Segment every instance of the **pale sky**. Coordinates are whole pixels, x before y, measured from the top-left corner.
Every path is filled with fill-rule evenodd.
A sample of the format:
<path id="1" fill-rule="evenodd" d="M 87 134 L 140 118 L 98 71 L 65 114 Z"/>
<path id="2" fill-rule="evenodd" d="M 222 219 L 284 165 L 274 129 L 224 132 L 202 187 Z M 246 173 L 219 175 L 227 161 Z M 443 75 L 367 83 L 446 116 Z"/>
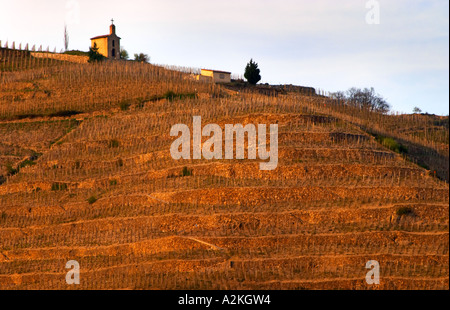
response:
<path id="1" fill-rule="evenodd" d="M 69 49 L 88 50 L 91 37 L 108 33 L 112 17 L 115 21 L 117 35 L 122 38 L 121 44 L 131 55 L 142 52 L 149 55 L 152 63 L 230 71 L 234 74 L 243 75 L 246 63 L 252 58 L 259 64 L 263 83 L 304 85 L 332 92 L 353 87 L 372 87 L 390 103 L 395 111 L 410 113 L 416 105 L 426 112 L 449 115 L 449 0 L 378 0 L 380 11 L 380 24 L 368 24 L 365 19 L 371 8 L 366 8 L 367 0 L 119 0 L 0 0 L 0 38 L 3 47 L 6 41 L 34 45 L 62 49 L 64 24 L 67 24 L 70 38 Z"/>

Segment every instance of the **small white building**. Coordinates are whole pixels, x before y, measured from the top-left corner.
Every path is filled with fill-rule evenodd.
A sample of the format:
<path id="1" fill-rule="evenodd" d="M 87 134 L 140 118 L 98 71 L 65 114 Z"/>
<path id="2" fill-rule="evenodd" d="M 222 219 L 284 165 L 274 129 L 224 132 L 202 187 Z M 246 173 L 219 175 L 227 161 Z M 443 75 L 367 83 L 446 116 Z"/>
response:
<path id="1" fill-rule="evenodd" d="M 205 81 L 211 81 L 211 80 L 216 83 L 230 83 L 231 81 L 231 72 L 222 71 L 216 70 L 205 69 L 201 69 L 201 74 L 196 76 L 197 81 L 198 80 Z"/>

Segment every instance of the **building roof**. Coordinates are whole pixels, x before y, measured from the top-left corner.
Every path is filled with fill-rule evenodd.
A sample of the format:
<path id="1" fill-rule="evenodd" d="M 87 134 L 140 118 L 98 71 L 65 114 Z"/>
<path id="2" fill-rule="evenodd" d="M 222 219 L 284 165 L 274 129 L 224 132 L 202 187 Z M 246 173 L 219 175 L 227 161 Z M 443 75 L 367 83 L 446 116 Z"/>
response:
<path id="1" fill-rule="evenodd" d="M 231 72 L 217 70 L 209 69 L 201 69 L 201 70 L 214 72 L 219 73 L 231 74 Z"/>
<path id="2" fill-rule="evenodd" d="M 112 35 L 110 34 L 108 35 L 97 36 L 90 39 L 91 40 L 99 39 L 104 38 L 106 38 Z M 119 36 L 118 39 L 121 39 Z"/>

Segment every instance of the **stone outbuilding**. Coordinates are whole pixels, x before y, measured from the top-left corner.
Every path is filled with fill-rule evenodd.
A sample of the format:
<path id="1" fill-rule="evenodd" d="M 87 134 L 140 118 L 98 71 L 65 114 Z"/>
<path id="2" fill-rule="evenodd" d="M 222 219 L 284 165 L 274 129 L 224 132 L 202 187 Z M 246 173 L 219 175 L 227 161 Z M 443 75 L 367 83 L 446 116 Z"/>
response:
<path id="1" fill-rule="evenodd" d="M 198 80 L 205 81 L 211 81 L 211 80 L 216 83 L 230 83 L 231 81 L 231 72 L 222 71 L 216 70 L 205 69 L 201 69 L 201 74 L 196 76 L 197 81 Z"/>

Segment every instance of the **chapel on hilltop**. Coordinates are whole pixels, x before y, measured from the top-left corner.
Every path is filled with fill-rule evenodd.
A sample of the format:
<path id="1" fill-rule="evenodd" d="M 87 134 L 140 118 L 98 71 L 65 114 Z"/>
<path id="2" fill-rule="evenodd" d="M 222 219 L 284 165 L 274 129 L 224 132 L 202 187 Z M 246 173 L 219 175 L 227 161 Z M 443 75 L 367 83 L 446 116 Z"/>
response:
<path id="1" fill-rule="evenodd" d="M 114 20 L 112 19 L 112 23 L 110 26 L 110 31 L 109 35 L 104 35 L 91 38 L 91 48 L 95 43 L 98 48 L 98 52 L 104 56 L 109 59 L 120 59 L 120 40 L 121 38 L 116 35 L 116 28 L 114 24 Z"/>

